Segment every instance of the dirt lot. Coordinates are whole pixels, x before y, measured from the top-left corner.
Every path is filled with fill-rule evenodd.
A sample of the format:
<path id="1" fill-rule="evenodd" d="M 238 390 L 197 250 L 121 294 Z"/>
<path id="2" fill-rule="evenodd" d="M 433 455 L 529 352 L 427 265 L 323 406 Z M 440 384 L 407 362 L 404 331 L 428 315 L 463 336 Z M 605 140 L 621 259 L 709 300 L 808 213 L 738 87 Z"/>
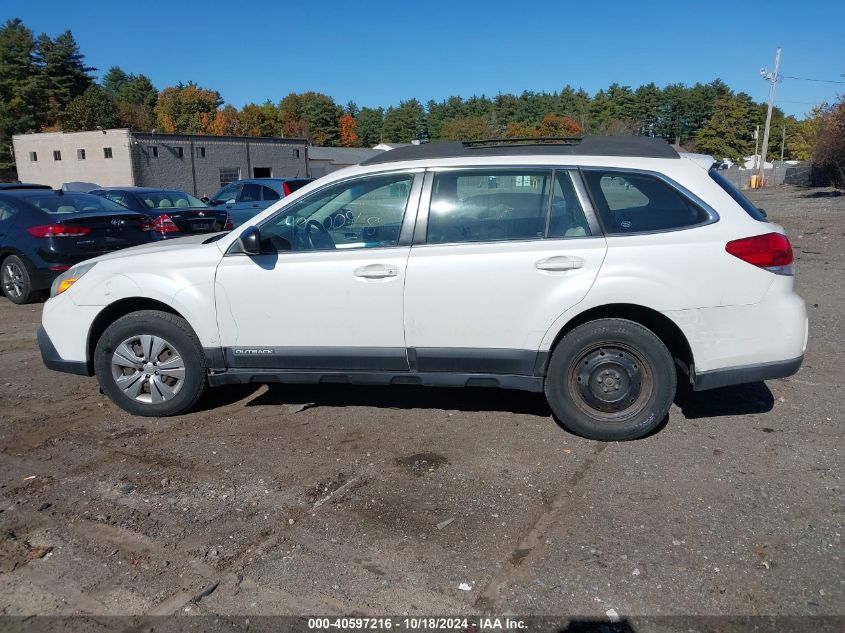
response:
<path id="1" fill-rule="evenodd" d="M 34 341 L 41 307 L 0 304 L 0 614 L 314 614 L 464 614 L 468 613 L 575 614 L 604 618 L 611 607 L 621 614 L 844 614 L 842 377 L 845 348 L 845 197 L 784 188 L 757 194 L 758 203 L 789 230 L 798 260 L 798 284 L 811 313 L 810 347 L 803 369 L 792 378 L 681 397 L 662 431 L 636 443 L 606 444 L 582 440 L 556 426 L 541 396 L 516 392 L 473 390 L 253 387 L 216 390 L 197 412 L 168 420 L 129 417 L 100 394 L 95 381 L 44 370 Z"/>

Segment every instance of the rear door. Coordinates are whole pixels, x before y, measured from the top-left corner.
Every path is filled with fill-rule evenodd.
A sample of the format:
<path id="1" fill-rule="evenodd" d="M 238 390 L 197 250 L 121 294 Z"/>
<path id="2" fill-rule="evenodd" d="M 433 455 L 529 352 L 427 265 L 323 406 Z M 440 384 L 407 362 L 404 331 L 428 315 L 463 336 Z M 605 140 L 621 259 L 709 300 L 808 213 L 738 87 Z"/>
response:
<path id="1" fill-rule="evenodd" d="M 564 168 L 443 169 L 428 172 L 409 261 L 406 284 L 405 323 L 407 344 L 421 371 L 533 375 L 541 339 L 557 317 L 584 299 L 602 264 L 607 248 L 577 173 Z"/>

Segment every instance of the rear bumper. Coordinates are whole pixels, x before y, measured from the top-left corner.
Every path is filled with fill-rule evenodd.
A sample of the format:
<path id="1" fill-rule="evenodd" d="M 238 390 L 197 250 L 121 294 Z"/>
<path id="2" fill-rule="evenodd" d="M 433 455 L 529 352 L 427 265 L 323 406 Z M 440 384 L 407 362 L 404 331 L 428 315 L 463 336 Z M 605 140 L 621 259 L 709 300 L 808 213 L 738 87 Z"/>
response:
<path id="1" fill-rule="evenodd" d="M 57 351 L 46 331 L 43 327 L 39 327 L 37 334 L 37 340 L 44 365 L 49 369 L 61 372 L 85 376 L 92 376 L 93 372 L 87 362 L 77 361 L 69 361 L 62 358 Z"/>
<path id="2" fill-rule="evenodd" d="M 789 360 L 726 368 L 696 373 L 692 379 L 692 383 L 694 391 L 701 391 L 733 385 L 742 384 L 787 377 L 796 374 L 801 367 L 804 357 L 802 356 Z"/>

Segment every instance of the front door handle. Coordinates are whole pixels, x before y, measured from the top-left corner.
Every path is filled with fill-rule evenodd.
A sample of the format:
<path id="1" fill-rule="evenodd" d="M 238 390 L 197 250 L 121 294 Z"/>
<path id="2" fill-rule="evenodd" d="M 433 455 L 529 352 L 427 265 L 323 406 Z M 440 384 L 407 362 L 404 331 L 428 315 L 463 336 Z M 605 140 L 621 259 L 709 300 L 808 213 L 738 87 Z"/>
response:
<path id="1" fill-rule="evenodd" d="M 543 259 L 536 262 L 535 266 L 538 270 L 551 271 L 564 271 L 582 268 L 584 263 L 583 259 L 579 257 L 569 256 L 555 256 Z"/>
<path id="2" fill-rule="evenodd" d="M 371 264 L 354 269 L 354 276 L 367 279 L 378 279 L 396 277 L 398 274 L 398 269 L 396 266 L 380 264 Z"/>

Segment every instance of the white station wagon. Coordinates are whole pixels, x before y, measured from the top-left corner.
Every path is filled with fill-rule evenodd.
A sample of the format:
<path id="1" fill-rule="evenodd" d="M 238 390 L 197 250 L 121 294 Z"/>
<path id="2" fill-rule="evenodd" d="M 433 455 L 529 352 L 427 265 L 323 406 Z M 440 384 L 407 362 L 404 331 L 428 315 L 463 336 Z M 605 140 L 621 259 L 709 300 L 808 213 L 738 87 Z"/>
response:
<path id="1" fill-rule="evenodd" d="M 164 416 L 186 412 L 210 386 L 237 383 L 348 383 L 366 385 L 484 386 L 544 392 L 555 417 L 573 432 L 599 440 L 627 440 L 646 435 L 664 420 L 675 395 L 678 377 L 700 390 L 791 375 L 800 367 L 807 341 L 806 305 L 793 289 L 793 257 L 789 240 L 714 169 L 711 157 L 679 154 L 663 140 L 635 137 L 590 137 L 543 142 L 499 141 L 433 143 L 397 149 L 313 182 L 228 234 L 202 235 L 119 251 L 79 264 L 55 281 L 38 336 L 44 362 L 51 369 L 97 377 L 104 392 L 120 407 L 135 415 Z"/>

